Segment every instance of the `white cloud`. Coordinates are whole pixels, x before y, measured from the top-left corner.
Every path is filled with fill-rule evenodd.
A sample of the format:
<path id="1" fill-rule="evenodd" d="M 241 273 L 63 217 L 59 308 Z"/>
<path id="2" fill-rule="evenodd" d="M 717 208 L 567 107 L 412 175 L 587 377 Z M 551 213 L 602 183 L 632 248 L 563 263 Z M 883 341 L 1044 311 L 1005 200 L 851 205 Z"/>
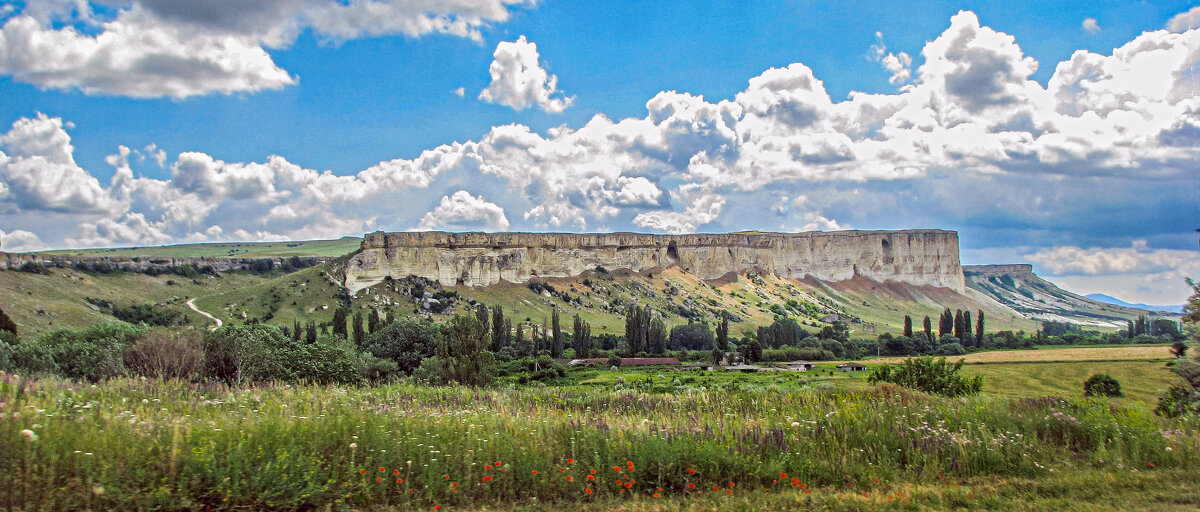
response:
<path id="1" fill-rule="evenodd" d="M 783 228 L 834 229 L 866 224 L 894 225 L 896 215 L 924 209 L 936 206 L 951 219 L 976 216 L 978 205 L 963 199 L 980 190 L 1005 198 L 1003 213 L 1033 224 L 1053 224 L 1065 189 L 1102 188 L 1103 201 L 1077 202 L 1085 207 L 1127 205 L 1189 179 L 1200 156 L 1200 103 L 1195 96 L 1200 33 L 1146 32 L 1107 55 L 1080 51 L 1057 66 L 1046 88 L 1029 78 L 1039 65 L 1023 53 L 1013 37 L 982 25 L 971 12 L 955 15 L 946 31 L 923 48 L 925 62 L 899 91 L 889 94 L 856 94 L 835 103 L 811 69 L 800 63 L 764 71 L 731 99 L 713 100 L 684 92 L 664 91 L 647 100 L 645 116 L 614 120 L 598 114 L 577 128 L 562 126 L 540 133 L 518 124 L 495 126 L 476 141 L 439 145 L 413 158 L 384 161 L 347 176 L 304 168 L 276 155 L 259 162 L 224 162 L 204 153 L 185 152 L 170 160 L 160 148 L 119 149 L 109 162 L 117 169 L 108 188 L 75 164 L 66 121 L 45 116 L 19 120 L 0 140 L 0 208 L 7 228 L 37 232 L 47 244 L 108 244 L 166 240 L 203 240 L 224 237 L 332 237 L 376 229 L 394 229 L 425 223 L 427 205 L 415 199 L 432 188 L 455 191 L 468 183 L 522 215 L 512 219 L 519 229 L 645 229 L 673 233 L 694 231 L 710 223 L 735 229 L 764 227 L 727 222 L 762 222 L 761 217 L 739 211 L 767 211 L 780 194 L 817 198 L 792 214 L 784 204 L 771 218 Z M 900 199 L 876 190 L 874 203 L 861 206 L 872 218 L 837 206 L 852 199 L 825 199 L 812 188 L 887 182 L 896 188 L 938 191 L 932 198 L 915 194 Z M 134 178 L 129 157 L 151 156 L 171 170 L 171 179 Z M 447 196 L 448 208 L 493 204 L 464 192 Z M 509 219 L 501 214 L 463 227 L 493 229 Z M 955 186 L 921 187 L 921 178 Z M 1031 192 L 1019 184 L 1032 180 L 1041 186 Z M 1138 188 L 1117 178 L 1152 184 Z M 1121 193 L 1136 188 L 1142 198 Z"/>
<path id="2" fill-rule="evenodd" d="M 1094 275 L 1140 273 L 1152 273 L 1179 270 L 1187 270 L 1200 277 L 1200 261 L 1195 250 L 1151 249 L 1145 240 L 1137 240 L 1129 248 L 1083 248 L 1072 246 L 1060 246 L 1041 250 L 1027 255 L 1029 260 L 1049 270 L 1056 275 Z"/>
<path id="3" fill-rule="evenodd" d="M 894 53 L 888 52 L 883 40 L 883 36 L 881 32 L 876 32 L 877 43 L 871 47 L 871 58 L 879 63 L 890 73 L 889 82 L 897 85 L 906 83 L 911 78 L 911 67 L 912 59 L 906 52 Z"/>
<path id="4" fill-rule="evenodd" d="M 461 98 L 466 96 L 465 95 L 465 88 L 463 87 L 459 87 L 451 91 L 453 94 Z"/>
<path id="5" fill-rule="evenodd" d="M 482 196 L 473 196 L 465 190 L 459 190 L 451 196 L 443 196 L 438 206 L 423 216 L 419 225 L 418 230 L 453 230 L 457 231 L 468 230 L 499 231 L 507 230 L 510 225 L 502 207 L 488 201 Z"/>
<path id="6" fill-rule="evenodd" d="M 1180 33 L 1193 29 L 1200 28 L 1200 5 L 1190 9 L 1171 18 L 1166 25 L 1166 29 L 1171 32 Z"/>
<path id="7" fill-rule="evenodd" d="M 247 92 L 281 88 L 295 83 L 297 79 L 274 63 L 266 48 L 288 48 L 302 31 L 311 29 L 318 38 L 335 43 L 355 38 L 398 34 L 413 37 L 431 33 L 441 33 L 481 40 L 480 27 L 508 19 L 510 5 L 526 3 L 522 0 L 490 0 L 442 2 L 415 0 L 363 0 L 346 3 L 330 0 L 281 0 L 201 2 L 186 0 L 117 0 L 115 13 L 101 20 L 85 0 L 28 3 L 23 11 L 6 20 L 0 30 L 0 74 L 10 74 L 14 80 L 52 89 L 77 89 L 89 94 L 119 95 L 139 98 L 158 97 L 184 98 L 201 94 Z M 71 24 L 53 23 L 65 18 L 97 29 L 81 31 Z"/>
<path id="8" fill-rule="evenodd" d="M 557 89 L 557 76 L 549 74 L 541 65 L 536 44 L 528 41 L 522 34 L 515 42 L 499 42 L 494 52 L 493 60 L 489 68 L 491 79 L 489 86 L 480 93 L 479 98 L 486 102 L 508 106 L 518 111 L 535 106 L 547 112 L 554 113 L 561 112 L 571 105 L 574 98 L 564 96 Z"/>
<path id="9" fill-rule="evenodd" d="M 1083 20 L 1081 24 L 1081 28 L 1087 32 L 1091 34 L 1096 34 L 1100 32 L 1101 28 L 1098 22 L 1095 18 L 1088 17 Z"/>
<path id="10" fill-rule="evenodd" d="M 11 252 L 25 252 L 41 250 L 48 248 L 40 239 L 36 234 L 29 231 L 19 229 L 7 232 L 0 228 L 0 250 Z"/>

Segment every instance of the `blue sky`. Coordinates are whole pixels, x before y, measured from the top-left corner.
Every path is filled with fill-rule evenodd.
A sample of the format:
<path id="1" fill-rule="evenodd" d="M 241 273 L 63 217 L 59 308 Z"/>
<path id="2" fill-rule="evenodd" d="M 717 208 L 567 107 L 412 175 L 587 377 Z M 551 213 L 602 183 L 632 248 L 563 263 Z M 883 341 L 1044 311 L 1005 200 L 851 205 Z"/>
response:
<path id="1" fill-rule="evenodd" d="M 0 232 L 5 250 L 156 244 L 190 241 L 334 237 L 379 229 L 707 232 L 750 229 L 772 230 L 945 228 L 959 230 L 965 263 L 1026 262 L 1076 292 L 1105 292 L 1134 302 L 1177 303 L 1187 296 L 1182 277 L 1200 275 L 1194 229 L 1200 226 L 1200 94 L 1200 10 L 1195 2 L 713 2 L 593 2 L 482 0 L 427 3 L 413 0 L 265 0 L 261 2 L 157 0 L 0 2 Z"/>

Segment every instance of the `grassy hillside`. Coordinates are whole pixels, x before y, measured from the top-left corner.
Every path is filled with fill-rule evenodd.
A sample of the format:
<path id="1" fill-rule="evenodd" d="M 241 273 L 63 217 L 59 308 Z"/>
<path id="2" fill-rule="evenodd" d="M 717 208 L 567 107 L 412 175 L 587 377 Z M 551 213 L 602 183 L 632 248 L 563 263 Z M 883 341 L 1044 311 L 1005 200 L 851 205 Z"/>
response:
<path id="1" fill-rule="evenodd" d="M 1151 313 L 1147 311 L 1099 302 L 1062 289 L 1056 285 L 1019 266 L 997 266 L 981 265 L 964 267 L 965 282 L 969 288 L 1030 318 L 1071 323 L 1109 330 L 1125 327 L 1127 321 Z"/>
<path id="2" fill-rule="evenodd" d="M 88 297 L 105 300 L 123 306 L 135 303 L 159 305 L 166 310 L 182 313 L 190 325 L 206 327 L 211 322 L 187 308 L 185 302 L 190 298 L 224 293 L 245 288 L 270 279 L 242 272 L 227 273 L 219 277 L 203 276 L 193 279 L 172 275 L 152 276 L 134 273 L 92 274 L 65 268 L 53 268 L 49 275 L 12 271 L 0 271 L 0 306 L 17 324 L 23 336 L 35 336 L 58 328 L 80 328 L 114 319 L 86 301 Z"/>
<path id="3" fill-rule="evenodd" d="M 241 258 L 307 256 L 335 257 L 344 255 L 359 249 L 361 242 L 360 237 L 344 237 L 336 240 L 321 240 L 278 242 L 252 242 L 206 243 L 169 245 L 154 247 L 108 248 L 92 249 L 67 249 L 38 252 L 47 255 L 134 257 L 237 257 Z"/>

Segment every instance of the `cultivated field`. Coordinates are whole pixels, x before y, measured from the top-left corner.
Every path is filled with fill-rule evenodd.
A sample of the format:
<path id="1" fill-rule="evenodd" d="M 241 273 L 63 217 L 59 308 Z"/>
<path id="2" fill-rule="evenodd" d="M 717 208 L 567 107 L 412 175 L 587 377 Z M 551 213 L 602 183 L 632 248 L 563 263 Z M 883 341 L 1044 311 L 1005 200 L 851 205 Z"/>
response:
<path id="1" fill-rule="evenodd" d="M 1112 346 L 1067 347 L 1032 350 L 1013 350 L 977 352 L 959 356 L 948 356 L 946 360 L 955 361 L 962 360 L 968 364 L 1088 361 L 1162 360 L 1172 358 L 1167 345 L 1116 345 Z M 868 361 L 894 364 L 903 361 L 904 357 L 885 357 Z"/>

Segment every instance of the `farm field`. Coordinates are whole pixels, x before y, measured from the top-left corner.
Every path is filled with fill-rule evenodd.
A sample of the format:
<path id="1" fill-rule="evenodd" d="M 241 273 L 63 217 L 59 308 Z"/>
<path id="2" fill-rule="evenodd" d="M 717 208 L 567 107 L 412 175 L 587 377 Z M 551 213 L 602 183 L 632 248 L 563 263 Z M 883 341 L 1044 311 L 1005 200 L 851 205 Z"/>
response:
<path id="1" fill-rule="evenodd" d="M 1171 356 L 1168 345 L 1111 345 L 1109 346 L 1067 347 L 1032 350 L 1001 350 L 976 352 L 959 356 L 948 356 L 947 359 L 953 361 L 962 360 L 968 364 L 1007 363 L 1042 362 L 1144 360 L 1168 360 Z M 868 358 L 865 362 L 880 362 L 892 364 L 902 361 L 903 357 Z"/>

